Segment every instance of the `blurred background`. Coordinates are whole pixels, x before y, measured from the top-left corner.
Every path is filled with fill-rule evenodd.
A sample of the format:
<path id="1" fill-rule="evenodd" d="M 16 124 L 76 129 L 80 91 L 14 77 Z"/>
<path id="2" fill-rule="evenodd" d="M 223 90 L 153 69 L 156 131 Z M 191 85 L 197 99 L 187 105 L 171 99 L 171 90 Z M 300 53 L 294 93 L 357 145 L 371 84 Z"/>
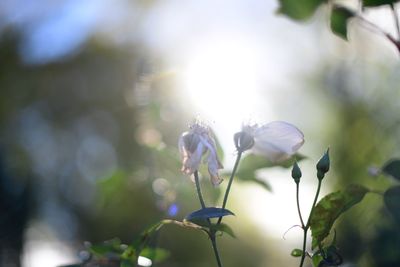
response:
<path id="1" fill-rule="evenodd" d="M 327 147 L 331 149 L 332 166 L 323 188 L 323 195 L 351 183 L 359 183 L 381 191 L 393 183 L 389 178 L 368 176 L 368 168 L 382 165 L 388 158 L 400 156 L 399 123 L 400 70 L 397 51 L 382 38 L 353 23 L 349 29 L 350 43 L 331 35 L 323 7 L 310 22 L 296 23 L 276 14 L 277 1 L 255 0 L 186 1 L 166 0 L 143 1 L 139 0 L 71 0 L 49 1 L 1 0 L 0 7 L 0 266 L 48 267 L 79 262 L 85 241 L 98 242 L 117 237 L 127 244 L 149 225 L 165 218 L 181 220 L 190 212 L 199 208 L 193 183 L 181 171 L 176 141 L 198 115 L 210 124 L 223 149 L 225 170 L 232 168 L 235 155 L 233 136 L 244 122 L 264 123 L 276 120 L 285 120 L 298 126 L 305 134 L 306 142 L 300 152 L 308 157 L 300 163 L 303 170 L 301 198 L 303 212 L 308 213 L 316 186 L 314 164 Z M 237 215 L 226 219 L 237 235 L 237 240 L 225 235 L 220 239 L 222 259 L 226 266 L 297 266 L 298 259 L 290 257 L 290 249 L 301 246 L 302 231 L 295 228 L 282 237 L 286 230 L 298 223 L 295 206 L 295 187 L 288 170 L 275 167 L 257 172 L 257 177 L 265 186 L 250 182 L 235 182 L 227 207 Z M 400 230 L 382 205 L 382 197 L 371 193 L 336 225 L 338 244 L 347 266 L 400 266 Z M 206 235 L 171 225 L 162 229 L 157 237 L 157 245 L 170 251 L 170 257 L 164 262 L 152 266 L 211 266 L 216 262 Z M 202 181 L 208 205 L 220 205 L 222 188 L 213 189 L 206 175 Z M 367 15 L 390 32 L 395 29 L 384 7 Z"/>

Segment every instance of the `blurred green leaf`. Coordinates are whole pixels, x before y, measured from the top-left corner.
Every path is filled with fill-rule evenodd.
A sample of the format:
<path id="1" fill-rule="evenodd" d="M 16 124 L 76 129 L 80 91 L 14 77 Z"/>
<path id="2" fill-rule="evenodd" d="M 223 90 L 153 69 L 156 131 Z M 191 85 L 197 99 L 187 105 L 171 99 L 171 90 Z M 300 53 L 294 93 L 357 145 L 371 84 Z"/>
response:
<path id="1" fill-rule="evenodd" d="M 294 257 L 301 257 L 303 253 L 304 252 L 300 249 L 293 249 L 290 255 Z"/>
<path id="2" fill-rule="evenodd" d="M 274 163 L 262 156 L 251 154 L 249 154 L 242 159 L 239 166 L 238 170 L 236 174 L 237 179 L 243 181 L 254 182 L 260 185 L 266 189 L 266 190 L 271 191 L 271 187 L 268 182 L 258 179 L 256 175 L 256 171 L 262 169 L 266 168 L 279 166 L 285 168 L 291 168 L 296 159 L 297 163 L 306 157 L 298 153 L 291 158 L 283 162 L 279 163 Z M 226 174 L 230 176 L 230 173 Z"/>
<path id="3" fill-rule="evenodd" d="M 400 186 L 396 186 L 388 189 L 384 194 L 384 201 L 385 205 L 390 212 L 392 214 L 396 221 L 400 223 Z"/>
<path id="4" fill-rule="evenodd" d="M 399 180 L 400 180 L 400 159 L 392 159 L 385 163 L 385 164 L 382 168 L 382 172 L 387 175 L 391 176 L 396 179 Z"/>
<path id="5" fill-rule="evenodd" d="M 342 264 L 343 260 L 342 256 L 338 253 L 338 250 L 336 246 L 332 245 L 331 245 L 324 249 L 325 253 L 324 254 L 324 265 L 322 266 L 337 266 L 341 264 Z"/>
<path id="6" fill-rule="evenodd" d="M 363 6 L 366 7 L 374 7 L 382 5 L 388 5 L 393 4 L 399 1 L 400 0 L 362 0 Z"/>
<path id="7" fill-rule="evenodd" d="M 333 225 L 337 218 L 343 213 L 361 201 L 369 190 L 361 185 L 350 185 L 344 190 L 334 192 L 329 194 L 320 200 L 316 206 L 311 216 L 310 223 L 312 234 L 313 239 L 312 244 L 312 248 L 314 248 L 320 243 L 328 236 Z"/>
<path id="8" fill-rule="evenodd" d="M 154 262 L 161 262 L 165 260 L 170 256 L 170 252 L 164 249 L 158 248 L 153 248 L 147 247 L 141 251 L 140 256 L 145 257 L 153 261 Z"/>
<path id="9" fill-rule="evenodd" d="M 136 261 L 135 263 L 131 261 L 127 260 L 122 260 L 120 264 L 120 267 L 135 267 L 136 265 Z"/>
<path id="10" fill-rule="evenodd" d="M 355 13 L 347 8 L 342 6 L 340 6 L 335 5 L 332 9 L 330 21 L 330 26 L 333 33 L 346 40 L 347 40 L 347 30 L 348 20 L 354 16 L 355 16 Z"/>
<path id="11" fill-rule="evenodd" d="M 312 257 L 312 261 L 313 267 L 318 267 L 320 263 L 323 259 L 322 255 L 319 253 L 314 253 Z"/>
<path id="12" fill-rule="evenodd" d="M 116 238 L 109 240 L 103 242 L 99 244 L 93 244 L 88 247 L 89 252 L 95 255 L 96 256 L 105 256 L 109 254 L 119 254 L 123 252 L 123 250 L 121 247 L 121 243 L 120 239 Z"/>
<path id="13" fill-rule="evenodd" d="M 121 256 L 121 258 L 125 260 L 136 261 L 137 259 L 136 251 L 134 247 L 132 246 L 128 246 L 124 251 Z"/>
<path id="14" fill-rule="evenodd" d="M 213 207 L 207 207 L 193 212 L 186 216 L 185 220 L 191 221 L 195 219 L 201 219 L 216 218 L 223 217 L 229 215 L 233 215 L 235 214 L 226 209 L 219 208 Z"/>
<path id="15" fill-rule="evenodd" d="M 278 10 L 278 14 L 279 13 L 286 15 L 290 18 L 296 20 L 300 20 L 300 21 L 309 19 L 315 12 L 319 6 L 328 1 L 324 0 L 301 0 L 303 1 L 295 0 L 278 0 L 280 5 Z"/>
<path id="16" fill-rule="evenodd" d="M 140 253 L 140 252 L 146 245 L 146 244 L 151 236 L 157 232 L 165 223 L 164 219 L 163 221 L 160 221 L 152 225 L 145 229 L 137 239 L 133 241 L 132 245 L 135 250 L 136 253 Z"/>

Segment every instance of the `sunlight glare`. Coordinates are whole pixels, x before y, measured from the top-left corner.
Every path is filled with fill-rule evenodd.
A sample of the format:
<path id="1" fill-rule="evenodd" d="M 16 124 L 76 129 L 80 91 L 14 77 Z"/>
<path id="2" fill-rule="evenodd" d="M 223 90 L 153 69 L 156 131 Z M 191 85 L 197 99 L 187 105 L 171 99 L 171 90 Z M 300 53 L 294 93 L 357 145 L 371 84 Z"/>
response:
<path id="1" fill-rule="evenodd" d="M 257 56 L 257 50 L 255 46 L 240 40 L 237 36 L 234 40 L 224 39 L 197 47 L 189 58 L 183 74 L 183 84 L 184 88 L 188 93 L 192 103 L 206 115 L 215 120 L 222 118 L 236 121 L 236 124 L 240 123 L 252 112 L 256 94 L 259 88 L 259 79 L 257 75 L 261 66 Z"/>
<path id="2" fill-rule="evenodd" d="M 22 266 L 27 267 L 51 267 L 63 265 L 68 264 L 77 260 L 73 250 L 60 242 L 48 241 L 28 241 L 25 245 L 25 250 L 22 259 Z"/>
<path id="3" fill-rule="evenodd" d="M 147 267 L 152 266 L 152 260 L 148 258 L 141 256 L 139 256 L 138 259 L 138 265 L 140 266 Z"/>

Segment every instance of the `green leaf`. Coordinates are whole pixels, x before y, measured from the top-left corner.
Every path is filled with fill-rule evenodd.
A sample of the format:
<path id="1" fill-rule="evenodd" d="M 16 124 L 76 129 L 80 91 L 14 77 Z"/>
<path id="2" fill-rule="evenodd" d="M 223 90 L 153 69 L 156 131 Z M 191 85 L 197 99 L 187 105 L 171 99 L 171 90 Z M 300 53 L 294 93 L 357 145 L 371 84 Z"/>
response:
<path id="1" fill-rule="evenodd" d="M 141 251 L 140 256 L 145 257 L 153 261 L 154 262 L 161 262 L 165 260 L 170 256 L 170 252 L 164 249 L 158 248 L 153 248 L 147 247 Z"/>
<path id="2" fill-rule="evenodd" d="M 310 224 L 313 239 L 312 246 L 314 249 L 317 244 L 321 243 L 329 234 L 332 227 L 337 218 L 346 211 L 361 201 L 369 190 L 361 185 L 349 185 L 345 190 L 334 192 L 326 196 L 319 201 L 311 215 Z"/>
<path id="3" fill-rule="evenodd" d="M 219 223 L 221 224 L 213 224 L 211 228 L 215 230 L 220 232 L 225 233 L 232 237 L 232 238 L 236 238 L 236 236 L 231 227 L 228 225 L 224 223 Z"/>
<path id="4" fill-rule="evenodd" d="M 185 220 L 191 221 L 197 219 L 203 219 L 216 218 L 223 217 L 229 215 L 233 215 L 235 214 L 226 209 L 219 208 L 213 207 L 207 207 L 193 212 L 186 216 Z"/>
<path id="5" fill-rule="evenodd" d="M 120 264 L 120 267 L 135 267 L 136 265 L 136 263 L 134 263 L 128 260 L 122 260 Z"/>
<path id="6" fill-rule="evenodd" d="M 303 255 L 303 251 L 300 249 L 293 249 L 290 255 L 294 257 L 301 257 Z"/>
<path id="7" fill-rule="evenodd" d="M 279 166 L 285 168 L 291 168 L 296 158 L 297 162 L 298 162 L 305 158 L 305 156 L 298 154 L 294 155 L 292 158 L 280 163 L 274 163 L 262 156 L 251 154 L 249 154 L 242 159 L 240 163 L 239 168 L 235 175 L 237 179 L 241 181 L 252 182 L 256 183 L 260 185 L 266 189 L 266 190 L 271 191 L 271 187 L 268 182 L 262 180 L 257 178 L 256 171 L 266 168 Z"/>
<path id="8" fill-rule="evenodd" d="M 190 221 L 194 223 L 196 223 L 195 224 L 204 228 L 212 230 L 216 232 L 218 232 L 225 233 L 234 238 L 236 238 L 236 236 L 230 226 L 224 223 L 217 224 L 215 223 L 210 224 L 206 219 L 194 219 Z"/>
<path id="9" fill-rule="evenodd" d="M 165 223 L 164 219 L 163 221 L 160 221 L 150 226 L 143 231 L 142 232 L 140 236 L 132 242 L 132 246 L 135 250 L 135 253 L 140 253 L 140 252 L 146 245 L 149 240 L 149 238 L 157 232 Z"/>
<path id="10" fill-rule="evenodd" d="M 395 3 L 399 1 L 400 0 L 362 0 L 363 6 L 366 7 L 374 7 L 384 5 L 390 5 Z"/>
<path id="11" fill-rule="evenodd" d="M 324 258 L 325 265 L 323 266 L 338 266 L 342 264 L 343 262 L 342 256 L 338 253 L 338 250 L 335 245 L 331 245 L 324 249 L 325 253 L 323 254 L 325 255 Z"/>
<path id="12" fill-rule="evenodd" d="M 280 4 L 278 11 L 278 13 L 284 14 L 285 15 L 292 19 L 297 20 L 303 21 L 309 19 L 315 12 L 319 6 L 328 1 L 326 0 L 279 0 L 279 4 Z"/>
<path id="13" fill-rule="evenodd" d="M 121 258 L 125 260 L 136 261 L 137 259 L 136 251 L 134 247 L 132 246 L 128 246 L 124 251 L 121 256 Z"/>
<path id="14" fill-rule="evenodd" d="M 346 40 L 347 40 L 347 30 L 348 20 L 356 15 L 355 14 L 355 13 L 347 8 L 342 6 L 340 6 L 335 5 L 332 9 L 330 21 L 330 26 L 333 33 Z"/>
<path id="15" fill-rule="evenodd" d="M 382 168 L 382 172 L 387 175 L 391 176 L 396 179 L 399 180 L 400 180 L 400 159 L 390 159 Z"/>
<path id="16" fill-rule="evenodd" d="M 103 243 L 97 244 L 93 244 L 88 247 L 89 252 L 97 256 L 105 256 L 108 254 L 119 254 L 123 252 L 123 250 L 121 247 L 121 243 L 120 239 L 116 238 L 110 240 L 102 242 Z"/>
<path id="17" fill-rule="evenodd" d="M 312 257 L 312 261 L 313 267 L 318 267 L 321 261 L 323 261 L 323 258 L 321 254 L 319 253 L 314 253 Z"/>
<path id="18" fill-rule="evenodd" d="M 400 186 L 396 186 L 388 189 L 384 194 L 384 201 L 385 205 L 390 212 L 393 216 L 396 221 L 400 223 Z"/>

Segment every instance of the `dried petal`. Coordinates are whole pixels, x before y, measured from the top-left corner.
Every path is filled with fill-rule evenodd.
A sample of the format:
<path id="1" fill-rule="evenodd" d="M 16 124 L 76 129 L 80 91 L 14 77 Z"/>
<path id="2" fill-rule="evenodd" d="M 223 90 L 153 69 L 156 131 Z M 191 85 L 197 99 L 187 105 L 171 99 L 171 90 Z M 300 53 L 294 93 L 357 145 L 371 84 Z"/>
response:
<path id="1" fill-rule="evenodd" d="M 178 144 L 180 152 L 182 159 L 182 166 L 181 170 L 186 174 L 192 175 L 195 171 L 199 169 L 203 155 L 207 152 L 209 152 L 206 162 L 208 165 L 208 169 L 210 176 L 212 184 L 215 186 L 221 183 L 222 179 L 219 177 L 218 170 L 223 168 L 218 158 L 216 146 L 214 139 L 211 136 L 209 128 L 205 125 L 201 123 L 195 123 L 190 127 L 190 131 L 182 134 L 179 140 Z"/>

